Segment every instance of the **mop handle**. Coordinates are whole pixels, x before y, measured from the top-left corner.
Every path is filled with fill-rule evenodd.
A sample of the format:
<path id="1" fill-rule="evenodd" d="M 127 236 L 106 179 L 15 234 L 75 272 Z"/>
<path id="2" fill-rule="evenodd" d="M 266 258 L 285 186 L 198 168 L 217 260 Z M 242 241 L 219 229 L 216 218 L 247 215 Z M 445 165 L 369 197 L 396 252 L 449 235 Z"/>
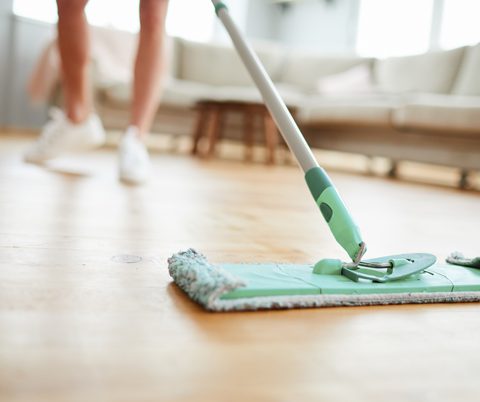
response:
<path id="1" fill-rule="evenodd" d="M 212 0 L 217 16 L 221 20 L 244 64 L 260 92 L 265 103 L 285 141 L 304 172 L 307 184 L 314 198 L 338 243 L 344 248 L 352 259 L 358 259 L 360 250 L 364 250 L 364 245 L 358 228 L 354 222 L 326 172 L 320 167 L 300 130 L 257 56 L 251 47 L 246 41 L 230 15 L 227 6 L 220 0 Z"/>

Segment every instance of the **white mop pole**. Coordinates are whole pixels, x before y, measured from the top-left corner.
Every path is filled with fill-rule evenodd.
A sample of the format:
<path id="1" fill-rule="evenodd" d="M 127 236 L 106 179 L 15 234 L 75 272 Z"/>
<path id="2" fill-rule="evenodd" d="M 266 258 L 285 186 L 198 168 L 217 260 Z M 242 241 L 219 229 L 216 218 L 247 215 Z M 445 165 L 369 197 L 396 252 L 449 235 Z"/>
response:
<path id="1" fill-rule="evenodd" d="M 311 150 L 289 111 L 257 56 L 251 47 L 246 41 L 230 15 L 227 8 L 221 0 L 212 0 L 217 12 L 219 18 L 225 27 L 235 47 L 261 94 L 266 105 L 283 137 L 305 173 L 311 169 L 319 166 Z"/>

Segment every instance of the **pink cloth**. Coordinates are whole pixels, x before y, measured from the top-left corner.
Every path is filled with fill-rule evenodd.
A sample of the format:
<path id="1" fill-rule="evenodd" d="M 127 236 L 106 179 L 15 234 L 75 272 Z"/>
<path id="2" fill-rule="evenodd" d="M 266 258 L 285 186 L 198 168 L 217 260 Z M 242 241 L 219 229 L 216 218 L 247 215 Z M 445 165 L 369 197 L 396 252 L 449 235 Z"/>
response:
<path id="1" fill-rule="evenodd" d="M 48 100 L 59 80 L 60 74 L 60 63 L 56 40 L 47 45 L 45 49 L 42 52 L 35 66 L 28 83 L 27 90 L 33 102 L 38 103 L 44 102 Z"/>
<path id="2" fill-rule="evenodd" d="M 128 32 L 96 27 L 91 27 L 91 54 L 93 70 L 92 75 L 93 83 L 96 88 L 100 87 L 104 88 L 119 82 L 130 82 L 132 78 L 132 71 L 137 42 L 136 35 Z M 56 39 L 48 44 L 42 52 L 35 66 L 28 83 L 28 92 L 31 98 L 35 102 L 48 102 L 61 77 L 60 59 Z"/>

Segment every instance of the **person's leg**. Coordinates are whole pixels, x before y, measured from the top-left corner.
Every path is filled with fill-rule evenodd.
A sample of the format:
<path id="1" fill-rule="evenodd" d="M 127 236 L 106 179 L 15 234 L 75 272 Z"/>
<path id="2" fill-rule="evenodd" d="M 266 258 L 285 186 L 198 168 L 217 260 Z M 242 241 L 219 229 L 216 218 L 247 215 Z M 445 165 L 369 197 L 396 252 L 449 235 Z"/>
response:
<path id="1" fill-rule="evenodd" d="M 65 100 L 65 111 L 55 110 L 52 114 L 50 120 L 43 128 L 37 141 L 29 147 L 24 156 L 26 161 L 30 162 L 41 163 L 66 153 L 85 151 L 102 145 L 105 140 L 105 133 L 99 117 L 92 112 L 92 103 L 90 97 L 88 82 L 89 44 L 88 27 L 84 12 L 88 0 L 57 0 L 59 20 L 58 25 L 58 45 L 60 54 L 62 71 L 62 84 Z"/>
<path id="2" fill-rule="evenodd" d="M 136 127 L 138 135 L 143 138 L 149 131 L 157 108 L 164 66 L 163 57 L 165 22 L 168 4 L 168 0 L 140 0 L 140 22 L 141 26 L 139 42 L 135 65 L 133 89 L 133 102 L 131 110 L 131 116 L 130 125 Z"/>
<path id="3" fill-rule="evenodd" d="M 150 174 L 150 163 L 148 153 L 143 141 L 150 129 L 158 104 L 161 83 L 164 72 L 163 52 L 164 48 L 164 35 L 165 21 L 168 4 L 168 0 L 140 0 L 140 36 L 135 64 L 130 125 L 122 139 L 119 148 L 119 176 L 122 181 L 137 184 L 145 182 Z"/>
<path id="4" fill-rule="evenodd" d="M 84 10 L 88 0 L 57 0 L 58 14 L 58 43 L 61 61 L 62 71 L 62 83 L 65 99 L 65 112 L 70 121 L 74 123 L 81 123 L 88 117 L 91 112 L 91 102 L 88 84 L 88 68 L 90 47 L 89 40 L 88 24 L 85 15 Z"/>

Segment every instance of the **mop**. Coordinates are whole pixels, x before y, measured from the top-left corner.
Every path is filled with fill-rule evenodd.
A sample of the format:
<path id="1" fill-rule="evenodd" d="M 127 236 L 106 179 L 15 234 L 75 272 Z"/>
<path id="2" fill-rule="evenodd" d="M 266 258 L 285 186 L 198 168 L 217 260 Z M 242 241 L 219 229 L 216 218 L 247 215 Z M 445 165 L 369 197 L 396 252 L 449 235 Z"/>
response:
<path id="1" fill-rule="evenodd" d="M 423 253 L 400 254 L 371 259 L 363 259 L 367 249 L 359 230 L 335 187 L 324 169 L 320 167 L 294 120 L 255 53 L 245 40 L 229 14 L 227 6 L 221 0 L 212 0 L 216 12 L 230 36 L 235 47 L 261 94 L 265 103 L 288 146 L 304 172 L 307 185 L 334 237 L 352 260 L 344 263 L 339 259 L 323 259 L 314 264 L 286 264 L 270 263 L 234 264 L 228 263 L 212 264 L 200 253 L 192 249 L 174 254 L 168 261 L 169 272 L 175 283 L 192 299 L 210 311 L 250 310 L 334 306 L 348 306 L 415 303 L 468 302 L 480 301 L 480 258 L 467 259 L 460 254 L 452 254 L 445 263 L 438 262 L 434 255 Z"/>

